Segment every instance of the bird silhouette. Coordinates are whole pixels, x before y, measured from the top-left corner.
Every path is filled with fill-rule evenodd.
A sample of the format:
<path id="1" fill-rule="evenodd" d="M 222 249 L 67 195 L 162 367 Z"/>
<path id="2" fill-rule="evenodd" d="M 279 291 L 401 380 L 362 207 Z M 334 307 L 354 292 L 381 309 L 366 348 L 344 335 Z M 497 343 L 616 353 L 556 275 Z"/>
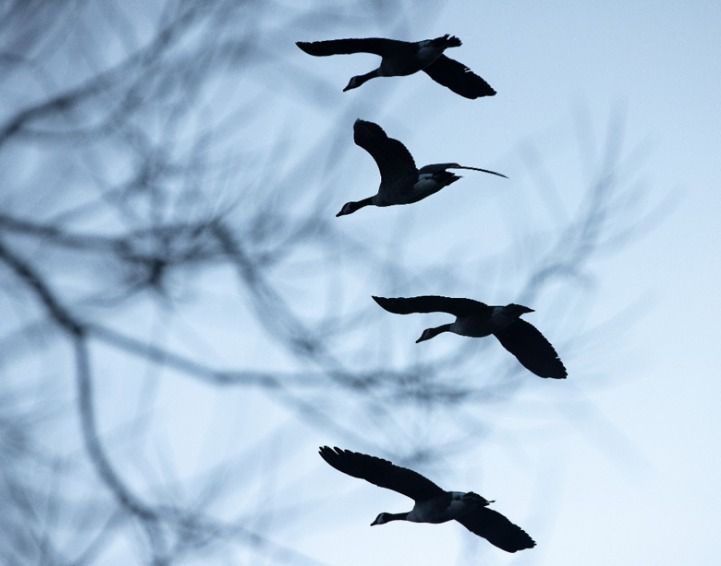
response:
<path id="1" fill-rule="evenodd" d="M 449 332 L 470 337 L 484 337 L 493 334 L 508 351 L 512 353 L 524 367 L 541 377 L 562 379 L 568 375 L 566 369 L 552 345 L 534 326 L 519 317 L 534 310 L 530 308 L 513 303 L 503 306 L 490 306 L 478 301 L 464 298 L 452 298 L 440 296 L 421 296 L 410 298 L 385 298 L 373 296 L 373 299 L 385 310 L 397 314 L 445 312 L 456 316 L 456 320 L 452 323 L 442 325 L 424 330 L 416 342 L 428 340 L 443 332 Z"/>
<path id="2" fill-rule="evenodd" d="M 417 472 L 396 465 L 384 459 L 335 447 L 322 446 L 319 450 L 320 455 L 329 465 L 342 472 L 354 477 L 363 479 L 377 486 L 398 492 L 414 500 L 415 504 L 411 511 L 400 513 L 380 513 L 370 526 L 401 520 L 423 523 L 441 523 L 455 519 L 473 533 L 486 539 L 492 544 L 508 552 L 513 552 L 534 547 L 536 543 L 525 531 L 498 512 L 487 507 L 492 502 L 473 492 L 450 492 L 444 490 Z"/>
<path id="3" fill-rule="evenodd" d="M 365 206 L 373 205 L 382 207 L 417 202 L 435 193 L 461 178 L 447 169 L 464 169 L 478 171 L 506 178 L 503 174 L 490 170 L 460 165 L 454 162 L 431 164 L 418 169 L 412 156 L 406 147 L 398 140 L 388 137 L 382 128 L 375 123 L 358 119 L 354 124 L 354 142 L 368 152 L 374 159 L 381 175 L 381 181 L 377 194 L 357 201 L 351 201 L 345 204 L 336 216 L 341 216 L 350 214 Z"/>
<path id="4" fill-rule="evenodd" d="M 306 53 L 316 56 L 327 56 L 340 54 L 371 53 L 383 57 L 379 67 L 365 74 L 352 77 L 343 91 L 357 88 L 374 77 L 406 76 L 423 70 L 435 81 L 462 96 L 471 99 L 487 96 L 492 96 L 497 93 L 486 81 L 460 62 L 447 57 L 443 53 L 447 48 L 458 47 L 463 43 L 456 37 L 447 34 L 441 37 L 415 42 L 410 42 L 381 38 L 343 39 L 311 42 L 296 42 L 297 46 Z"/>

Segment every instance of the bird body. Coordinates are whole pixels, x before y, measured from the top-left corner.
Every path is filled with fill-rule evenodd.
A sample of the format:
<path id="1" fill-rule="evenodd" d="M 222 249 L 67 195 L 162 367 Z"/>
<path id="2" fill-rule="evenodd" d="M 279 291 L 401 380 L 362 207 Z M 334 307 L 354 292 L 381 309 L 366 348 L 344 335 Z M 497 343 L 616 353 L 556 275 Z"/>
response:
<path id="1" fill-rule="evenodd" d="M 464 65 L 444 55 L 445 49 L 461 46 L 461 40 L 447 34 L 436 38 L 414 42 L 410 42 L 381 38 L 342 39 L 311 42 L 295 42 L 299 48 L 310 55 L 323 56 L 364 52 L 378 55 L 382 57 L 379 67 L 365 74 L 352 77 L 347 86 L 342 90 L 347 91 L 358 87 L 371 79 L 378 77 L 405 76 L 421 71 L 426 72 L 432 79 L 462 96 L 472 99 L 496 94 L 495 90 L 483 79 Z"/>
<path id="2" fill-rule="evenodd" d="M 419 68 L 411 72 L 416 72 L 423 69 L 437 60 L 442 55 L 444 50 L 449 47 L 453 47 L 457 46 L 454 42 L 451 46 L 445 36 L 434 40 L 425 40 L 417 43 L 416 54 L 415 59 Z M 453 37 L 451 39 L 457 40 L 457 38 Z M 460 40 L 458 40 L 458 44 L 460 45 Z"/>
<path id="3" fill-rule="evenodd" d="M 418 169 L 412 156 L 406 147 L 399 141 L 389 137 L 380 126 L 372 122 L 358 119 L 354 124 L 354 142 L 369 153 L 375 161 L 381 176 L 378 192 L 374 195 L 358 201 L 351 201 L 345 204 L 337 216 L 350 214 L 365 206 L 372 205 L 381 207 L 415 203 L 437 192 L 461 178 L 447 169 L 468 169 L 487 173 L 506 178 L 505 175 L 490 170 L 460 165 L 452 162 L 427 165 Z"/>
<path id="4" fill-rule="evenodd" d="M 416 502 L 413 508 L 407 515 L 405 520 L 422 523 L 441 523 L 459 519 L 478 506 L 487 506 L 490 502 L 472 492 L 466 492 L 455 491 L 451 492 L 444 492 L 443 494 L 433 498 Z"/>
<path id="5" fill-rule="evenodd" d="M 497 328 L 493 319 L 489 317 L 467 316 L 459 316 L 450 326 L 449 331 L 462 336 L 479 338 L 491 335 Z"/>
<path id="6" fill-rule="evenodd" d="M 494 335 L 506 349 L 514 355 L 522 365 L 538 376 L 560 379 L 567 377 L 566 368 L 551 344 L 534 326 L 519 317 L 534 310 L 514 303 L 503 306 L 490 306 L 478 301 L 462 298 L 453 298 L 438 296 L 422 296 L 410 298 L 386 298 L 373 296 L 373 298 L 383 309 L 396 314 L 446 312 L 456 317 L 453 322 L 425 329 L 416 342 L 428 340 L 444 332 L 450 332 L 464 336 L 477 338 Z"/>
<path id="7" fill-rule="evenodd" d="M 437 192 L 461 178 L 461 177 L 451 172 L 444 171 L 433 173 L 419 173 L 414 177 L 399 179 L 393 183 L 381 183 L 377 194 L 373 196 L 373 204 L 380 207 L 404 204 L 411 204 L 419 201 Z"/>
<path id="8" fill-rule="evenodd" d="M 433 194 L 460 179 L 461 177 L 449 171 L 443 170 L 429 171 L 424 168 L 419 169 L 418 175 L 410 192 L 414 195 L 415 202 Z M 456 164 L 447 164 L 448 167 L 464 168 Z"/>
<path id="9" fill-rule="evenodd" d="M 395 520 L 403 520 L 411 522 L 436 524 L 450 521 L 462 516 L 463 512 L 467 510 L 467 504 L 462 500 L 466 493 L 460 492 L 445 492 L 432 498 L 416 501 L 411 511 L 402 513 L 380 513 L 371 526 L 382 524 Z"/>
<path id="10" fill-rule="evenodd" d="M 486 309 L 479 308 L 478 314 L 474 313 L 458 316 L 456 320 L 451 324 L 450 331 L 459 335 L 470 337 L 484 337 L 506 329 L 509 326 L 523 313 L 516 309 L 511 305 L 504 306 L 493 306 Z M 530 308 L 524 312 L 533 312 Z"/>
<path id="11" fill-rule="evenodd" d="M 381 512 L 371 524 L 371 526 L 383 524 L 396 520 L 435 524 L 456 520 L 472 532 L 486 539 L 496 546 L 511 553 L 535 546 L 535 542 L 526 532 L 499 513 L 488 508 L 490 501 L 473 492 L 445 491 L 434 483 L 417 472 L 393 464 L 386 460 L 372 456 L 338 448 L 324 446 L 319 449 L 320 455 L 329 465 L 346 474 L 363 479 L 380 487 L 393 490 L 414 499 L 415 503 L 411 511 L 399 513 Z"/>
<path id="12" fill-rule="evenodd" d="M 446 48 L 460 45 L 460 40 L 450 36 L 445 36 L 430 40 L 425 40 L 414 43 L 408 42 L 398 42 L 393 44 L 393 48 L 386 51 L 382 58 L 380 66 L 380 76 L 406 76 L 420 71 L 438 59 Z"/>

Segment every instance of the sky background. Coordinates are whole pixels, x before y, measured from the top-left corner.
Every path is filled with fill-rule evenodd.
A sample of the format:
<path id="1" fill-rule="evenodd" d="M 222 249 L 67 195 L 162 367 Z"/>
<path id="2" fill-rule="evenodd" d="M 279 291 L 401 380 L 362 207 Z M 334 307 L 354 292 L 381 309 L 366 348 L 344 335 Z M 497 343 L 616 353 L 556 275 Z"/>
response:
<path id="1" fill-rule="evenodd" d="M 453 483 L 434 475 L 448 489 L 473 489 L 499 501 L 495 507 L 523 526 L 539 542 L 535 550 L 510 557 L 490 549 L 475 563 L 559 565 L 654 564 L 711 564 L 718 558 L 721 501 L 716 487 L 721 468 L 717 451 L 721 426 L 718 408 L 721 353 L 716 315 L 721 311 L 720 195 L 721 111 L 718 95 L 721 73 L 720 5 L 715 2 L 623 2 L 583 3 L 562 1 L 448 2 L 439 17 L 425 18 L 405 40 L 453 33 L 465 43 L 450 54 L 486 78 L 499 91 L 497 97 L 469 102 L 448 94 L 422 76 L 404 79 L 389 102 L 370 116 L 410 147 L 419 163 L 447 159 L 504 171 L 512 178 L 507 187 L 491 179 L 466 177 L 446 193 L 424 202 L 413 221 L 436 231 L 435 218 L 455 219 L 464 197 L 483 184 L 484 206 L 519 206 L 531 183 L 516 155 L 529 143 L 540 149 L 552 176 L 563 179 L 558 188 L 564 203 L 573 203 L 580 185 L 567 181 L 583 170 L 578 122 L 588 124 L 587 136 L 599 144 L 613 112 L 625 114 L 625 145 L 640 148 L 638 167 L 656 203 L 668 202 L 661 219 L 645 236 L 618 255 L 601 261 L 591 319 L 599 322 L 627 308 L 636 309 L 598 347 L 590 363 L 576 357 L 568 364 L 571 398 L 534 390 L 508 404 L 496 418 L 508 436 L 487 438 L 476 451 L 447 465 L 457 468 Z M 374 529 L 365 528 L 378 510 L 404 510 L 404 499 L 364 485 L 325 511 L 344 525 L 331 542 L 320 533 L 303 546 L 334 564 L 447 563 L 449 557 L 461 551 L 460 564 L 470 563 L 480 550 L 457 525 L 422 526 L 397 523 Z M 341 88 L 349 75 L 365 72 L 366 65 L 353 55 L 327 70 Z M 347 99 L 372 98 L 388 86 L 379 79 L 344 95 Z M 344 490 L 353 480 L 322 468 L 318 473 L 333 489 Z M 385 212 L 347 217 L 370 232 Z M 373 188 L 375 170 L 360 154 L 359 171 Z M 543 423 L 523 424 L 528 411 L 547 413 Z M 337 37 L 374 35 L 375 30 L 338 30 Z M 326 59 L 304 61 L 298 53 L 298 64 L 328 67 Z M 483 228 L 465 221 L 460 232 Z"/>
<path id="2" fill-rule="evenodd" d="M 114 464 L 132 489 L 152 499 L 201 506 L 207 491 L 223 493 L 211 510 L 324 564 L 500 564 L 556 566 L 713 564 L 719 553 L 721 459 L 718 455 L 721 351 L 715 315 L 721 311 L 721 204 L 720 3 L 710 2 L 451 1 L 404 4 L 393 19 L 333 17 L 337 2 L 269 3 L 237 33 L 255 48 L 247 62 L 216 78 L 191 107 L 196 121 L 143 125 L 167 153 L 196 157 L 186 140 L 205 130 L 222 140 L 212 156 L 239 160 L 202 186 L 203 194 L 178 213 L 194 219 L 220 211 L 242 231 L 256 205 L 302 215 L 315 213 L 334 222 L 333 239 L 358 242 L 376 259 L 356 258 L 350 248 L 293 247 L 296 257 L 273 273 L 275 289 L 303 320 L 316 322 L 340 313 L 360 324 L 344 345 L 329 331 L 328 347 L 350 366 L 397 369 L 461 354 L 466 361 L 432 378 L 454 385 L 502 385 L 475 404 L 407 407 L 389 416 L 384 395 L 357 397 L 329 382 L 327 397 L 309 386 L 310 409 L 272 389 L 214 386 L 132 358 L 98 339 L 92 346 L 98 422 Z M 530 320 L 556 345 L 570 373 L 566 381 L 542 380 L 518 371 L 498 345 L 444 335 L 418 346 L 412 343 L 424 328 L 446 321 L 439 315 L 395 317 L 376 308 L 369 296 L 444 294 L 503 304 L 517 300 L 533 268 L 584 208 L 590 184 L 607 173 L 603 165 L 608 152 L 620 156 L 611 180 L 624 190 L 604 228 L 609 234 L 635 227 L 628 241 L 602 248 L 580 272 L 577 285 L 558 284 L 532 298 Z M 197 269 L 172 279 L 168 298 L 132 298 L 120 308 L 78 299 L 84 315 L 157 341 L 212 366 L 298 371 L 298 358 L 255 318 L 253 297 L 227 269 Z M 455 524 L 421 525 L 400 522 L 369 528 L 378 512 L 410 510 L 410 500 L 335 471 L 317 456 L 317 447 L 329 444 L 405 462 L 449 490 L 473 490 L 496 502 L 493 507 L 521 526 L 538 542 L 535 549 L 509 556 Z M 104 182 L 123 180 L 129 164 L 113 146 L 87 149 L 77 137 L 77 148 L 44 155 L 47 146 L 5 146 L 0 177 L 9 188 L 0 205 L 20 218 L 54 218 Z M 460 36 L 464 45 L 448 53 L 484 77 L 499 94 L 470 102 L 423 75 L 376 80 L 343 94 L 348 79 L 378 65 L 373 55 L 315 58 L 298 50 L 294 41 L 384 35 L 414 41 L 448 33 Z M 504 172 L 510 180 L 468 172 L 455 185 L 413 206 L 365 209 L 335 220 L 342 203 L 373 195 L 380 179 L 370 155 L 352 144 L 352 124 L 357 117 L 376 122 L 410 149 L 418 164 L 452 161 Z M 85 31 L 98 48 L 88 52 L 84 36 L 53 37 L 46 65 L 57 84 L 109 65 L 154 33 L 160 4 L 126 3 L 123 31 L 105 29 L 102 16 Z M 73 415 L 72 357 L 58 344 L 48 344 L 43 356 L 17 357 L 5 383 L 37 386 L 37 400 L 51 399 Z M 73 299 L 93 290 L 90 280 L 115 275 L 103 261 L 80 268 L 70 260 L 50 280 Z M 275 564 L 280 554 L 255 554 L 239 543 L 185 558 L 184 564 Z M 72 459 L 84 454 L 73 418 L 42 431 L 42 445 Z M 117 538 L 96 564 L 128 564 L 148 555 L 133 546 L 133 531 Z M 35 79 L 19 74 L 1 88 L 9 110 L 37 92 Z M 6 293 L 0 306 L 22 323 L 20 294 Z M 109 214 L 79 227 L 112 233 L 118 221 Z M 343 427 L 327 427 L 305 416 L 318 408 Z M 23 250 L 39 264 L 55 255 L 40 246 Z M 61 193 L 51 180 L 68 170 L 72 180 Z M 234 100 L 256 100 L 250 112 L 235 112 Z M 71 494 L 97 489 L 90 483 L 68 487 Z M 430 460 L 419 457 L 427 446 L 443 456 Z M 72 117 L 90 123 L 97 108 Z M 372 400 L 385 410 L 366 410 Z M 162 138 L 171 129 L 175 146 Z"/>

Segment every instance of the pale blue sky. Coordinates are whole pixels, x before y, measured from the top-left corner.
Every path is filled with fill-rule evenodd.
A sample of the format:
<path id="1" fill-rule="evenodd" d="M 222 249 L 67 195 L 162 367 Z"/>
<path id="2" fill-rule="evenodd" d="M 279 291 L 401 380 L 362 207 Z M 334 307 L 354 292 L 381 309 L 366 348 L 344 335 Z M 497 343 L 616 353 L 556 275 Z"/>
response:
<path id="1" fill-rule="evenodd" d="M 536 2 L 515 0 L 500 2 L 449 2 L 439 19 L 430 18 L 403 39 L 417 39 L 453 32 L 465 43 L 451 54 L 484 76 L 499 92 L 495 98 L 470 102 L 453 96 L 422 76 L 408 78 L 392 92 L 391 103 L 364 111 L 415 151 L 419 163 L 445 159 L 501 169 L 512 177 L 508 187 L 494 181 L 465 179 L 445 195 L 438 195 L 411 212 L 415 228 L 450 216 L 459 233 L 472 229 L 456 211 L 478 182 L 483 184 L 484 204 L 494 210 L 528 194 L 532 186 L 517 154 L 525 142 L 538 145 L 559 185 L 564 203 L 573 203 L 583 169 L 573 120 L 587 118 L 600 145 L 610 115 L 620 107 L 626 115 L 626 145 L 643 147 L 640 175 L 658 204 L 669 198 L 674 206 L 654 229 L 619 255 L 603 261 L 598 276 L 599 291 L 590 318 L 598 323 L 637 303 L 643 307 L 613 336 L 594 348 L 591 368 L 574 356 L 566 391 L 561 397 L 532 383 L 526 394 L 504 406 L 497 418 L 504 435 L 481 442 L 474 453 L 444 464 L 457 470 L 451 488 L 476 490 L 498 500 L 498 507 L 536 536 L 538 548 L 514 557 L 474 544 L 458 563 L 506 564 L 567 565 L 646 564 L 650 565 L 711 564 L 717 560 L 721 502 L 716 486 L 721 469 L 717 451 L 721 429 L 719 412 L 721 353 L 716 315 L 721 311 L 721 230 L 720 226 L 721 84 L 721 4 L 714 2 Z M 377 511 L 404 509 L 404 500 L 321 467 L 317 477 L 335 490 L 356 489 L 322 511 L 343 525 L 338 531 L 317 533 L 302 546 L 333 564 L 445 563 L 472 538 L 457 525 L 429 526 L 394 524 L 372 529 L 366 527 Z M 326 69 L 298 54 L 296 59 L 343 87 L 349 75 L 365 71 L 364 62 L 348 57 Z M 396 221 L 400 213 L 373 212 L 348 218 L 347 225 L 372 239 L 378 223 Z M 349 105 L 381 95 L 389 85 L 381 79 L 342 96 Z M 377 175 L 363 154 L 356 161 L 371 194 Z M 522 425 L 529 408 L 549 412 L 545 421 Z M 374 35 L 374 29 L 352 31 L 355 36 Z M 353 196 L 349 187 L 338 200 Z M 503 198 L 487 194 L 505 190 Z"/>
<path id="2" fill-rule="evenodd" d="M 375 28 L 369 21 L 317 18 L 337 2 L 306 2 L 307 19 L 275 5 L 257 24 L 259 49 L 248 66 L 215 78 L 192 114 L 174 133 L 192 140 L 202 126 L 216 134 L 238 165 L 212 178 L 190 216 L 225 210 L 230 202 L 238 219 L 259 200 L 305 215 L 310 206 L 322 208 L 343 232 L 395 262 L 397 272 L 380 274 L 344 256 L 325 258 L 327 268 L 278 274 L 278 289 L 296 312 L 309 318 L 336 304 L 321 301 L 330 282 L 343 282 L 338 311 L 364 314 L 362 362 L 394 365 L 456 351 L 463 339 L 446 335 L 418 346 L 412 342 L 432 317 L 393 317 L 374 310 L 370 294 L 462 294 L 494 304 L 514 301 L 530 266 L 563 221 L 573 217 L 600 160 L 609 123 L 623 118 L 623 156 L 634 156 L 617 173 L 622 183 L 644 185 L 648 207 L 661 213 L 638 241 L 594 261 L 586 274 L 590 292 L 560 290 L 535 297 L 530 319 L 556 343 L 570 372 L 565 383 L 525 376 L 518 394 L 482 405 L 475 415 L 452 407 L 399 414 L 393 432 L 334 390 L 311 399 L 346 417 L 358 444 L 330 430 L 305 424 L 273 394 L 255 388 L 215 388 L 93 345 L 94 368 L 103 381 L 97 398 L 99 420 L 119 472 L 133 489 L 182 503 L 195 502 L 203 476 L 225 463 L 223 500 L 211 510 L 228 519 L 247 518 L 247 527 L 261 532 L 271 524 L 271 539 L 331 565 L 406 564 L 504 564 L 558 566 L 711 564 L 717 562 L 721 503 L 716 486 L 719 476 L 721 334 L 714 316 L 720 312 L 721 120 L 721 6 L 718 2 L 449 0 L 439 14 L 407 11 L 407 19 Z M 481 422 L 487 432 L 441 461 L 426 462 L 418 469 L 448 489 L 478 491 L 537 539 L 537 548 L 511 557 L 455 525 L 418 525 L 399 522 L 370 529 L 377 512 L 408 509 L 407 499 L 336 472 L 316 455 L 318 445 L 334 444 L 395 459 L 427 444 L 436 448 L 463 438 L 464 426 Z M 217 367 L 284 368 L 298 361 L 256 322 L 243 288 L 228 271 L 216 270 L 171 282 L 178 309 L 149 309 L 154 298 L 140 297 L 111 321 Z M 399 39 L 418 40 L 451 32 L 465 43 L 450 53 L 487 79 L 498 96 L 469 102 L 419 75 L 374 80 L 351 92 L 340 92 L 350 76 L 373 69 L 375 56 L 312 58 L 295 48 L 294 41 L 379 35 L 394 25 Z M 375 121 L 408 146 L 419 164 L 451 160 L 505 172 L 509 181 L 469 172 L 453 187 L 413 206 L 363 210 L 338 220 L 332 217 L 344 202 L 368 196 L 377 189 L 378 173 L 370 157 L 352 143 L 352 122 L 359 117 Z M 6 197 L 20 215 L 32 215 L 39 204 L 26 198 L 25 184 L 46 188 L 43 204 L 66 205 L 74 199 L 41 180 L 56 175 L 55 167 L 37 167 L 27 154 L 17 167 L 17 194 Z M 317 141 L 330 146 L 326 173 L 317 179 L 315 162 L 298 170 L 298 192 L 280 192 L 272 175 L 304 158 Z M 71 407 L 71 376 L 37 358 L 26 362 L 42 389 L 50 378 Z M 107 65 L 128 47 L 108 40 L 76 72 Z M 468 366 L 478 365 L 479 387 L 490 376 L 483 357 L 497 351 L 467 341 Z M 49 447 L 64 446 L 77 438 L 74 420 L 42 436 Z M 80 173 L 67 191 L 97 190 L 82 155 Z M 76 52 L 58 50 L 50 66 L 60 81 Z M 129 441 L 122 436 L 137 406 L 147 410 Z M 101 174 L 116 181 L 127 173 L 127 162 L 116 161 Z M 136 554 L 119 543 L 106 556 L 120 564 Z M 455 268 L 425 280 L 424 268 L 450 260 Z M 569 343 L 568 334 L 583 335 L 600 325 L 596 340 Z M 258 96 L 253 115 L 233 114 L 244 102 Z M 242 547 L 219 558 L 241 565 L 246 556 Z M 539 157 L 550 181 L 540 183 L 531 156 Z M 279 516 L 287 505 L 299 503 L 287 525 Z M 70 168 L 66 153 L 60 152 L 47 162 Z M 267 151 L 283 143 L 277 166 Z M 19 81 L 14 97 L 25 97 L 26 84 Z M 127 12 L 142 15 L 144 3 Z M 68 286 L 81 295 L 80 281 Z"/>

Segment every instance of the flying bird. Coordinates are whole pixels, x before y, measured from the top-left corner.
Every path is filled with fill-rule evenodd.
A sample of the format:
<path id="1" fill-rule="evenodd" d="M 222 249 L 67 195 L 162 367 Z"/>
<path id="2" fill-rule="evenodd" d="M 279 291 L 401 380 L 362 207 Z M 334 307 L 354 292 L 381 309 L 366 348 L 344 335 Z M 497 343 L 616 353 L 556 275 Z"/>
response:
<path id="1" fill-rule="evenodd" d="M 377 194 L 359 201 L 352 201 L 345 204 L 336 216 L 340 216 L 350 214 L 365 206 L 372 205 L 383 207 L 387 206 L 413 203 L 428 197 L 461 178 L 447 169 L 463 169 L 479 171 L 506 178 L 505 175 L 490 170 L 460 165 L 456 163 L 441 163 L 426 165 L 418 170 L 412 156 L 408 150 L 400 141 L 388 137 L 382 128 L 375 123 L 359 119 L 354 122 L 354 142 L 369 153 L 375 161 L 381 176 L 381 181 Z"/>
<path id="2" fill-rule="evenodd" d="M 486 81 L 460 62 L 447 57 L 443 53 L 447 48 L 458 47 L 462 44 L 459 38 L 447 34 L 441 37 L 415 42 L 410 42 L 381 38 L 343 39 L 311 42 L 295 42 L 299 48 L 310 55 L 323 56 L 357 53 L 361 52 L 379 55 L 382 59 L 379 67 L 365 74 L 352 77 L 343 92 L 356 88 L 375 77 L 406 76 L 422 70 L 435 81 L 464 97 L 471 99 L 487 96 L 492 96 L 497 93 Z"/>
<path id="3" fill-rule="evenodd" d="M 393 464 L 384 459 L 335 447 L 322 446 L 319 450 L 320 456 L 335 469 L 354 477 L 363 479 L 377 486 L 398 492 L 414 500 L 415 504 L 411 511 L 402 513 L 380 513 L 370 526 L 382 524 L 395 520 L 402 520 L 423 523 L 441 523 L 455 519 L 473 533 L 486 539 L 492 544 L 508 552 L 513 552 L 534 547 L 536 543 L 527 533 L 500 513 L 487 507 L 492 502 L 473 492 L 451 492 L 443 490 L 433 482 L 416 472 Z"/>
<path id="4" fill-rule="evenodd" d="M 514 355 L 523 366 L 540 377 L 561 379 L 567 377 L 567 371 L 551 343 L 531 324 L 520 318 L 522 314 L 534 312 L 531 308 L 513 303 L 503 306 L 490 306 L 478 301 L 464 298 L 452 298 L 440 296 L 421 296 L 410 298 L 385 298 L 373 296 L 374 300 L 385 310 L 397 314 L 444 312 L 454 315 L 457 319 L 453 322 L 424 330 L 416 342 L 428 340 L 443 332 L 449 332 L 470 337 L 484 337 L 492 334 L 501 342 L 502 346 Z"/>

